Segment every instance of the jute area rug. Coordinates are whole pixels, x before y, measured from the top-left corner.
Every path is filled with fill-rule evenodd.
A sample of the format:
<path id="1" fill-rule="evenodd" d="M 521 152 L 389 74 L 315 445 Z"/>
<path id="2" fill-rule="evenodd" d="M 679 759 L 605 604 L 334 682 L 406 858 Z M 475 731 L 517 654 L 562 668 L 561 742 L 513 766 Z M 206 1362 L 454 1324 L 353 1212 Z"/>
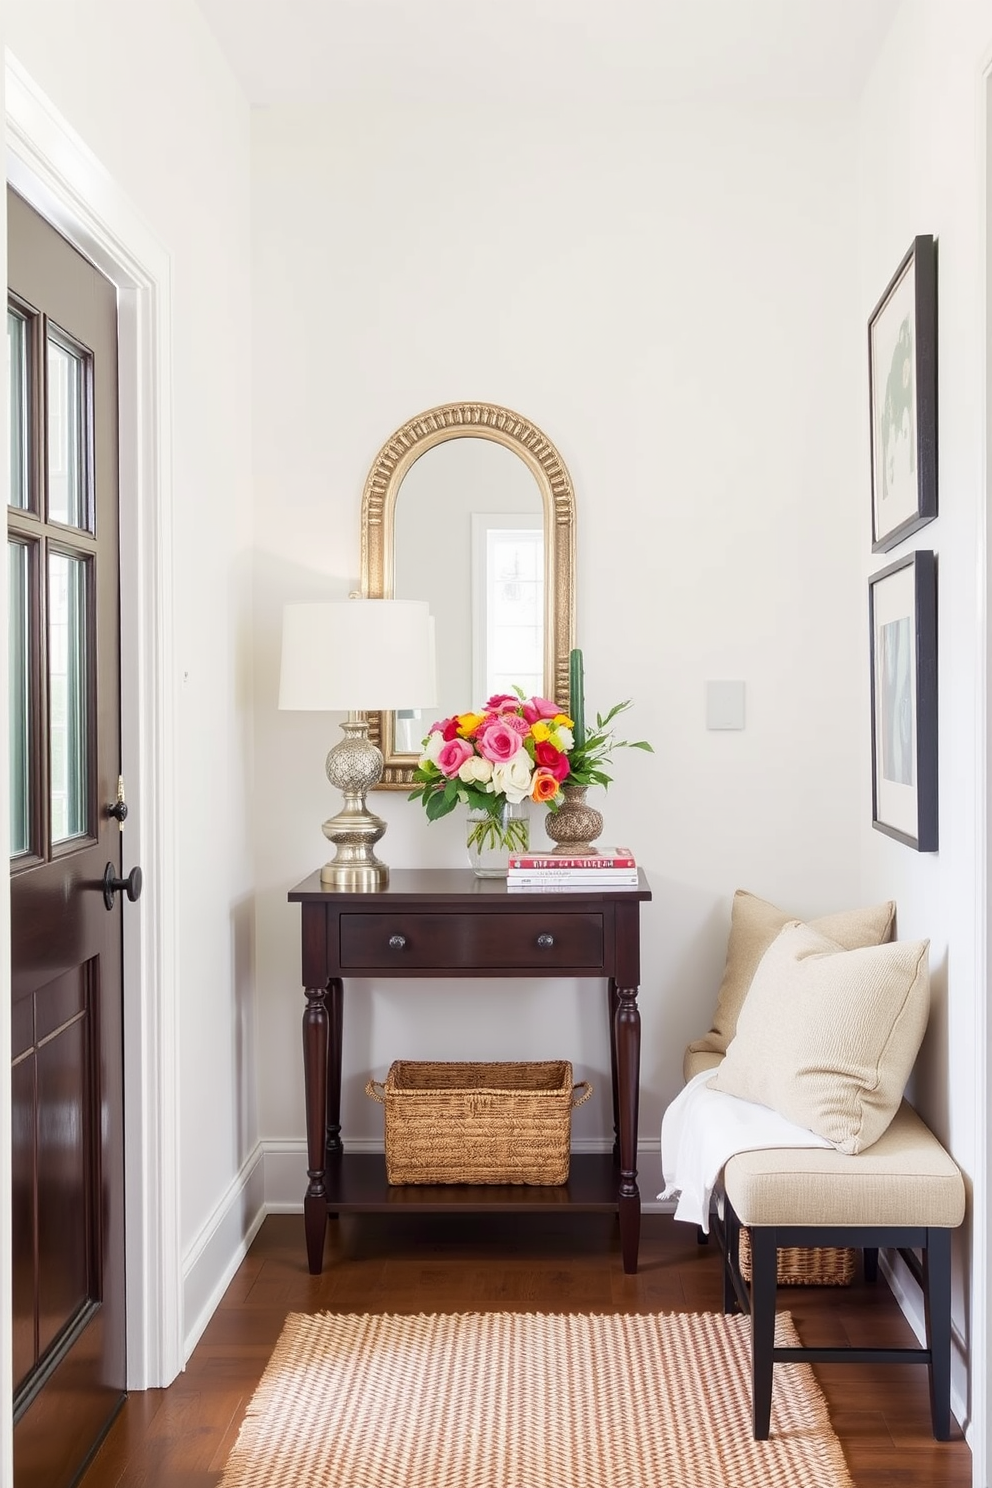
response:
<path id="1" fill-rule="evenodd" d="M 419 1315 L 290 1315 L 247 1413 L 220 1488 L 853 1488 L 838 1441 L 830 1427 L 824 1400 L 807 1364 L 776 1366 L 769 1441 L 754 1442 L 751 1431 L 749 1320 L 716 1314 L 548 1315 L 504 1312 Z M 798 1342 L 790 1315 L 779 1314 L 776 1333 L 782 1345 Z"/>

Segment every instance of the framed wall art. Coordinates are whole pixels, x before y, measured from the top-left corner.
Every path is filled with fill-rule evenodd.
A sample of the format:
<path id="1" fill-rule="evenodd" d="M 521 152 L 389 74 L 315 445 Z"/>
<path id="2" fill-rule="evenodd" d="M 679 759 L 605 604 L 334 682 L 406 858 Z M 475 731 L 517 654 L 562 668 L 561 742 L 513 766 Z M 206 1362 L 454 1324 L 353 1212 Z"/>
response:
<path id="1" fill-rule="evenodd" d="M 921 852 L 938 850 L 937 757 L 936 561 L 933 551 L 918 551 L 884 568 L 869 579 L 872 783 L 872 827 Z"/>
<path id="2" fill-rule="evenodd" d="M 869 321 L 869 364 L 872 522 L 872 552 L 885 552 L 937 516 L 937 307 L 936 246 L 932 235 L 916 236 Z"/>

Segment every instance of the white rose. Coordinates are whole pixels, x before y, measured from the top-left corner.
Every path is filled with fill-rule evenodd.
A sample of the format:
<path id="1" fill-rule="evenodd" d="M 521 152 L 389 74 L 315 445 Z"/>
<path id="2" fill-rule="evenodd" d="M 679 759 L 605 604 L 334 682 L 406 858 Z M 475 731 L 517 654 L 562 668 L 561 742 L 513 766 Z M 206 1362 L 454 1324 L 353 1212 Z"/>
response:
<path id="1" fill-rule="evenodd" d="M 471 756 L 465 760 L 458 770 L 458 778 L 467 783 L 486 783 L 492 778 L 493 770 L 492 762 L 480 756 Z"/>
<path id="2" fill-rule="evenodd" d="M 553 731 L 556 741 L 565 752 L 571 750 L 574 744 L 574 736 L 572 730 L 564 725 L 557 725 Z"/>
<path id="3" fill-rule="evenodd" d="M 533 765 L 525 750 L 521 750 L 514 758 L 507 762 L 494 765 L 492 773 L 492 785 L 495 792 L 504 794 L 509 803 L 519 803 L 529 796 L 533 770 Z"/>
<path id="4" fill-rule="evenodd" d="M 436 730 L 429 735 L 420 758 L 420 763 L 429 762 L 436 764 L 439 753 L 445 742 L 442 730 Z"/>

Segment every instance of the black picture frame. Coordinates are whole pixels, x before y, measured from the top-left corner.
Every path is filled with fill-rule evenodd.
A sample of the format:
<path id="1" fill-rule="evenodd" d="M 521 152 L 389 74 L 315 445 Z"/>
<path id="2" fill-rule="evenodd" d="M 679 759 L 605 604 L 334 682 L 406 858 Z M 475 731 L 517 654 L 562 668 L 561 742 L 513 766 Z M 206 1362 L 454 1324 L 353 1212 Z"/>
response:
<path id="1" fill-rule="evenodd" d="M 872 552 L 886 552 L 937 516 L 937 253 L 933 235 L 916 236 L 868 322 L 870 415 Z"/>
<path id="2" fill-rule="evenodd" d="M 872 827 L 922 853 L 938 849 L 937 714 L 937 591 L 935 552 L 921 549 L 887 566 L 869 578 L 869 606 L 872 786 Z"/>

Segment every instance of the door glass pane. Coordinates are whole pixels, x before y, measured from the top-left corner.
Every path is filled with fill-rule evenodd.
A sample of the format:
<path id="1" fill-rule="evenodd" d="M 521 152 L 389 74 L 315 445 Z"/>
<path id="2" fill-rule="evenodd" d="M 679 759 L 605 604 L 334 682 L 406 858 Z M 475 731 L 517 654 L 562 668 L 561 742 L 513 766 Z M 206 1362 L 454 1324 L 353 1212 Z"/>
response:
<path id="1" fill-rule="evenodd" d="M 87 734 L 89 649 L 87 643 L 87 617 L 88 561 L 52 551 L 49 556 L 49 602 L 48 627 L 50 739 L 51 765 L 51 839 L 54 844 L 84 833 L 88 824 L 88 763 Z"/>
<path id="2" fill-rule="evenodd" d="M 26 323 L 22 316 L 8 308 L 8 356 L 9 390 L 8 427 L 10 458 L 10 483 L 9 504 L 15 508 L 27 509 L 29 504 L 27 450 L 28 445 L 27 346 Z"/>
<path id="3" fill-rule="evenodd" d="M 30 675 L 28 597 L 29 551 L 24 543 L 8 542 L 9 739 L 10 771 L 10 856 L 27 852 L 30 848 L 29 705 L 29 681 Z"/>
<path id="4" fill-rule="evenodd" d="M 86 527 L 85 458 L 85 362 L 83 356 L 50 335 L 48 342 L 48 513 L 51 520 L 77 527 Z"/>

